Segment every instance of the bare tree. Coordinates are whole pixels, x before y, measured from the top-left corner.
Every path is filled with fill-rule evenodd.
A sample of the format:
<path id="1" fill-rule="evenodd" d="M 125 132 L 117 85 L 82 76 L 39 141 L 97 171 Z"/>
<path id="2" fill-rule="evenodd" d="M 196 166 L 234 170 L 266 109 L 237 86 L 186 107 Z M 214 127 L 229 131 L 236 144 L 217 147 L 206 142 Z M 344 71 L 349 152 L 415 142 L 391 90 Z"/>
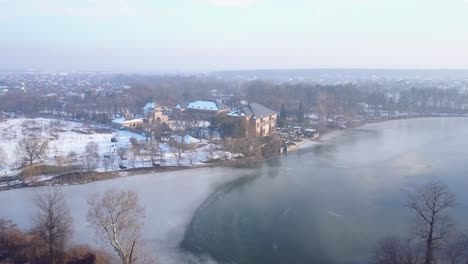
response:
<path id="1" fill-rule="evenodd" d="M 206 149 L 205 150 L 209 156 L 211 161 L 213 161 L 215 156 L 216 146 L 213 142 L 214 141 L 210 140 Z"/>
<path id="2" fill-rule="evenodd" d="M 401 243 L 400 239 L 394 237 L 390 237 L 381 241 L 377 246 L 375 250 L 375 264 L 403 264 L 403 252 Z"/>
<path id="3" fill-rule="evenodd" d="M 91 141 L 86 145 L 85 150 L 81 157 L 82 167 L 84 169 L 88 172 L 91 172 L 95 170 L 99 165 L 100 159 L 101 161 L 99 154 L 99 145 L 95 142 Z"/>
<path id="4" fill-rule="evenodd" d="M 377 264 L 418 264 L 420 260 L 420 257 L 417 250 L 417 245 L 410 239 L 401 239 L 397 237 L 388 237 L 379 242 L 374 251 L 374 262 Z"/>
<path id="5" fill-rule="evenodd" d="M 0 149 L 0 167 L 6 166 L 8 162 L 8 156 L 7 154 L 1 146 Z"/>
<path id="6" fill-rule="evenodd" d="M 455 236 L 448 241 L 448 243 L 445 243 L 439 258 L 444 261 L 440 263 L 455 264 L 464 264 L 468 263 L 468 236 L 466 233 L 462 233 Z"/>
<path id="7" fill-rule="evenodd" d="M 135 162 L 138 156 L 140 156 L 142 148 L 142 146 L 140 143 L 136 138 L 132 137 L 131 139 L 130 137 L 131 146 L 129 150 L 130 154 L 130 158 L 132 162 L 132 166 L 135 167 Z"/>
<path id="8" fill-rule="evenodd" d="M 439 242 L 448 236 L 453 227 L 447 215 L 445 215 L 445 211 L 455 205 L 455 198 L 453 194 L 448 191 L 447 185 L 439 182 L 431 182 L 416 190 L 416 192 L 410 195 L 407 202 L 408 207 L 415 212 L 417 219 L 416 235 L 425 241 L 425 251 L 424 264 L 430 264 L 434 263 L 435 250 Z"/>
<path id="9" fill-rule="evenodd" d="M 90 143 L 89 141 L 85 148 L 85 151 L 88 153 L 90 153 L 94 155 L 98 155 L 99 151 L 99 145 L 95 142 L 91 141 Z"/>
<path id="10" fill-rule="evenodd" d="M 67 164 L 67 157 L 63 155 L 59 155 L 55 157 L 55 161 L 58 167 L 62 168 L 63 167 Z"/>
<path id="11" fill-rule="evenodd" d="M 156 157 L 161 156 L 161 153 L 157 139 L 156 141 L 152 135 L 149 139 L 149 140 L 146 145 L 146 148 L 150 156 L 150 158 L 152 166 L 155 166 L 156 162 Z"/>
<path id="12" fill-rule="evenodd" d="M 9 248 L 10 239 L 9 236 L 9 232 L 11 232 L 11 230 L 16 229 L 16 225 L 14 225 L 11 221 L 3 219 L 0 219 L 0 252 L 8 252 Z"/>
<path id="13" fill-rule="evenodd" d="M 122 160 L 126 160 L 127 158 L 128 148 L 123 147 L 119 147 L 117 150 L 117 153 L 121 161 Z"/>
<path id="14" fill-rule="evenodd" d="M 123 264 L 131 264 L 138 263 L 139 257 L 139 251 L 142 246 L 142 241 L 140 235 L 140 230 L 143 223 L 144 213 L 144 209 L 140 204 L 138 196 L 135 192 L 111 189 L 108 189 L 103 195 L 95 194 L 88 199 L 89 210 L 87 216 L 88 222 L 95 232 L 99 239 L 110 244 L 117 254 Z"/>
<path id="15" fill-rule="evenodd" d="M 33 225 L 33 232 L 46 243 L 48 250 L 49 263 L 54 264 L 60 261 L 60 258 L 63 257 L 63 253 L 71 235 L 71 226 L 72 220 L 68 206 L 63 195 L 57 187 L 49 187 L 44 189 L 35 197 L 34 202 L 38 210 L 38 212 Z"/>
<path id="16" fill-rule="evenodd" d="M 106 173 L 109 169 L 113 169 L 115 160 L 115 157 L 113 155 L 109 155 L 109 156 L 103 158 L 102 160 L 102 164 L 105 170 Z"/>
<path id="17" fill-rule="evenodd" d="M 334 115 L 337 110 L 337 105 L 335 97 L 331 94 L 324 92 L 320 92 L 317 98 L 317 103 L 319 118 L 320 125 L 322 128 L 326 128 L 331 117 Z"/>
<path id="18" fill-rule="evenodd" d="M 257 139 L 250 137 L 246 137 L 248 138 L 241 139 L 237 139 L 235 142 L 235 148 L 234 152 L 238 153 L 242 153 L 244 156 L 249 157 L 255 156 L 255 154 L 259 151 L 257 151 L 259 143 Z"/>
<path id="19" fill-rule="evenodd" d="M 178 118 L 173 122 L 173 129 L 175 134 L 181 136 L 179 135 L 183 135 L 185 132 L 185 130 L 186 122 Z"/>
<path id="20" fill-rule="evenodd" d="M 172 154 L 175 159 L 178 166 L 180 166 L 183 159 L 184 159 L 183 155 L 188 147 L 188 144 L 185 143 L 183 137 L 180 137 L 180 142 L 176 139 L 171 140 L 169 143 L 170 150 Z"/>
<path id="21" fill-rule="evenodd" d="M 17 148 L 17 152 L 23 161 L 27 162 L 29 166 L 32 166 L 34 162 L 40 159 L 42 154 L 45 152 L 46 144 L 46 142 L 36 137 L 31 137 L 27 138 L 24 138 L 18 142 Z"/>
<path id="22" fill-rule="evenodd" d="M 231 153 L 232 153 L 235 146 L 235 144 L 236 140 L 231 138 L 225 138 L 221 140 L 220 143 L 222 145 L 222 149 L 223 157 L 225 161 L 229 160 L 231 157 Z"/>
<path id="23" fill-rule="evenodd" d="M 195 148 L 192 146 L 188 148 L 186 154 L 187 154 L 187 158 L 189 162 L 190 166 L 191 164 L 192 166 L 197 153 L 196 152 Z"/>

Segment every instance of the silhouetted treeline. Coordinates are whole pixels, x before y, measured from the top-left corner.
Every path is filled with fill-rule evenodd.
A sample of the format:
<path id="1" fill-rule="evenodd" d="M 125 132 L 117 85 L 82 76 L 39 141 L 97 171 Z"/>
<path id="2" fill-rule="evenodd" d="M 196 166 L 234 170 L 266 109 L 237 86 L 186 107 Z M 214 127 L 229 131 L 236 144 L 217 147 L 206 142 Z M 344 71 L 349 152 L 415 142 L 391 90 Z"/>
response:
<path id="1" fill-rule="evenodd" d="M 25 232 L 16 227 L 13 223 L 0 219 L 0 263 L 10 264 L 20 263 L 43 264 L 51 264 L 48 249 L 48 244 L 35 232 Z M 59 263 L 74 264 L 109 264 L 111 263 L 109 255 L 105 252 L 97 250 L 85 245 L 80 245 L 68 248 L 58 253 L 57 262 Z"/>
<path id="2" fill-rule="evenodd" d="M 170 107 L 180 103 L 201 99 L 217 99 L 232 107 L 238 106 L 241 100 L 257 102 L 277 111 L 284 105 L 289 115 L 298 115 L 299 105 L 305 113 L 312 112 L 327 112 L 326 116 L 341 115 L 352 115 L 367 110 L 379 110 L 418 113 L 465 113 L 468 108 L 468 95 L 463 89 L 431 87 L 402 87 L 402 83 L 398 82 L 393 86 L 390 81 L 384 86 L 373 86 L 368 83 L 345 84 L 335 85 L 321 85 L 309 83 L 292 83 L 286 82 L 225 80 L 201 76 L 161 76 L 122 75 L 111 77 L 116 79 L 111 83 L 122 83 L 121 87 L 91 87 L 63 88 L 55 86 L 21 90 L 14 89 L 0 96 L 0 111 L 11 112 L 32 115 L 41 113 L 53 115 L 59 115 L 75 118 L 107 122 L 116 114 L 121 114 L 127 112 L 138 113 L 146 103 L 153 100 L 162 105 Z"/>
<path id="3" fill-rule="evenodd" d="M 94 232 L 99 241 L 107 245 L 115 253 L 114 257 L 105 251 L 93 248 L 87 245 L 74 245 L 70 243 L 72 235 L 72 218 L 64 195 L 58 187 L 46 187 L 39 191 L 33 200 L 37 212 L 31 221 L 31 228 L 26 231 L 20 229 L 10 221 L 0 219 L 0 264 L 7 264 L 25 263 L 32 264 L 104 264 L 117 263 L 128 264 L 155 263 L 154 258 L 145 248 L 140 230 L 143 225 L 144 209 L 140 204 L 138 194 L 132 191 L 109 189 L 102 194 L 96 193 L 88 197 L 88 205 L 87 222 Z"/>
<path id="4" fill-rule="evenodd" d="M 291 102 L 297 101 L 297 106 L 295 110 L 299 110 L 299 104 L 302 103 L 305 109 L 317 108 L 321 94 L 327 94 L 334 97 L 335 106 L 340 112 L 347 113 L 354 113 L 360 110 L 359 103 L 365 101 L 366 97 L 366 92 L 359 89 L 353 85 L 328 85 L 298 84 L 293 84 L 285 83 L 279 84 L 263 81 L 256 81 L 245 84 L 245 97 L 249 100 L 257 102 L 271 108 L 279 111 L 282 104 L 287 104 Z"/>

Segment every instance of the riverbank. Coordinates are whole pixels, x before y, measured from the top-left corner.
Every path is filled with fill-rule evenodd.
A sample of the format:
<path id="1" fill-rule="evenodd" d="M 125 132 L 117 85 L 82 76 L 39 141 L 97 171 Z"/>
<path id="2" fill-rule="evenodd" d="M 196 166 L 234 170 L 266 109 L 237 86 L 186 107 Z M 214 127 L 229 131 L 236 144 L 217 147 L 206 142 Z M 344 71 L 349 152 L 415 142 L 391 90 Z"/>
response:
<path id="1" fill-rule="evenodd" d="M 16 185 L 12 186 L 6 184 L 0 185 L 0 191 L 21 188 L 34 187 L 48 185 L 57 185 L 61 186 L 85 184 L 100 181 L 113 179 L 123 177 L 127 177 L 161 173 L 194 169 L 220 167 L 245 167 L 257 164 L 263 160 L 248 158 L 243 158 L 226 161 L 220 161 L 188 166 L 171 166 L 149 167 L 141 167 L 109 172 L 96 172 L 85 174 L 74 172 L 64 173 L 60 175 L 43 175 L 39 177 L 45 179 L 38 182 L 29 182 L 27 183 L 21 182 Z M 467 115 L 420 114 L 422 115 L 411 115 L 392 117 L 386 117 L 367 119 L 357 122 L 350 122 L 346 128 L 340 129 L 328 129 L 320 131 L 320 136 L 312 139 L 305 139 L 287 148 L 287 153 L 292 153 L 295 151 L 306 148 L 323 141 L 326 136 L 334 132 L 347 130 L 370 124 L 380 123 L 389 121 L 409 119 L 428 118 L 453 117 L 468 117 Z"/>
<path id="2" fill-rule="evenodd" d="M 311 139 L 305 139 L 299 142 L 295 142 L 295 145 L 287 147 L 287 154 L 298 150 L 304 148 L 311 146 L 323 140 L 324 136 L 328 135 L 334 132 L 340 131 L 344 131 L 350 129 L 357 128 L 369 124 L 373 124 L 386 122 L 390 121 L 411 119 L 428 118 L 433 118 L 456 117 L 463 117 L 467 119 L 468 115 L 460 114 L 416 114 L 387 117 L 373 118 L 350 122 L 346 128 L 337 128 L 333 129 L 331 128 L 325 129 L 320 131 L 320 135 L 318 137 Z"/>
<path id="3" fill-rule="evenodd" d="M 251 158 L 242 158 L 244 159 L 239 159 L 224 161 L 219 161 L 207 163 L 188 166 L 169 166 L 147 167 L 132 168 L 118 171 L 100 172 L 95 172 L 85 173 L 77 171 L 73 171 L 55 175 L 44 175 L 36 176 L 36 180 L 30 180 L 25 183 L 21 181 L 21 183 L 18 179 L 14 180 L 14 185 L 0 183 L 0 191 L 32 187 L 51 186 L 64 186 L 79 185 L 125 177 L 129 177 L 153 174 L 191 170 L 206 168 L 225 167 L 247 167 L 262 161 L 262 160 L 255 161 Z"/>
<path id="4" fill-rule="evenodd" d="M 374 133 L 375 137 L 370 137 L 365 133 L 356 133 L 355 137 L 341 137 L 345 130 L 325 134 L 320 140 L 332 145 L 320 151 L 306 151 L 301 156 L 291 155 L 279 164 L 268 164 L 261 168 L 247 169 L 207 168 L 141 175 L 137 177 L 122 177 L 109 181 L 101 181 L 81 185 L 60 187 L 65 195 L 74 219 L 72 243 L 94 243 L 93 232 L 86 227 L 87 197 L 97 192 L 102 192 L 109 188 L 122 188 L 138 192 L 147 213 L 142 233 L 150 248 L 154 250 L 159 262 L 168 264 L 189 263 L 217 263 L 207 261 L 205 256 L 218 256 L 237 260 L 247 263 L 338 263 L 344 259 L 354 259 L 353 263 L 370 263 L 365 261 L 376 243 L 388 233 L 407 232 L 407 209 L 401 206 L 402 188 L 415 186 L 428 179 L 431 171 L 436 170 L 438 179 L 448 183 L 462 203 L 466 204 L 465 188 L 467 179 L 463 175 L 466 165 L 467 148 L 464 136 L 468 123 L 458 119 L 450 122 L 433 120 L 423 120 L 393 124 L 381 124 L 371 127 L 382 133 Z M 21 228 L 27 229 L 35 212 L 33 201 L 36 191 L 32 187 L 0 193 L 0 199 L 3 205 L 0 216 L 14 221 Z M 197 256 L 179 248 L 180 243 L 185 237 L 200 249 L 204 261 L 198 261 Z M 466 210 L 459 210 L 464 214 L 456 215 L 458 220 L 466 219 Z M 320 258 L 322 252 L 331 255 L 334 259 Z M 301 246 L 318 244 L 324 246 L 309 248 L 305 249 Z M 375 146 L 389 145 L 376 151 Z M 276 248 L 272 247 L 272 237 L 275 241 Z M 446 160 L 435 164 L 433 160 Z M 446 137 L 441 141 L 441 133 Z M 358 234 L 361 239 L 354 239 Z"/>

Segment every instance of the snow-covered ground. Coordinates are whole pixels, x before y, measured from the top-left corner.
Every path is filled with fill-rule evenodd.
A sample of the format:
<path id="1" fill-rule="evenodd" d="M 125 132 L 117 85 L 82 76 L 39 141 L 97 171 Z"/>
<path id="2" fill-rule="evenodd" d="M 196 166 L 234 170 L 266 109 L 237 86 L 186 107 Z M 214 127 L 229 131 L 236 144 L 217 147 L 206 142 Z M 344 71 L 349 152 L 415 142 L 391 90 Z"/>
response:
<path id="1" fill-rule="evenodd" d="M 48 139 L 48 146 L 44 160 L 47 162 L 53 162 L 56 156 L 67 156 L 71 151 L 79 155 L 85 152 L 86 145 L 90 142 L 98 143 L 100 156 L 113 152 L 120 146 L 128 147 L 130 143 L 129 139 L 133 137 L 139 139 L 145 139 L 142 135 L 126 131 L 119 131 L 115 133 L 99 133 L 85 134 L 77 132 L 77 130 L 84 131 L 92 130 L 92 128 L 82 123 L 73 122 L 60 120 L 59 124 L 51 125 L 59 120 L 44 118 L 17 118 L 13 119 L 9 119 L 4 122 L 0 122 L 0 146 L 7 154 L 9 163 L 11 164 L 18 160 L 17 149 L 18 142 L 24 138 L 27 134 L 33 132 L 43 138 Z M 118 136 L 118 143 L 110 142 L 113 136 Z M 8 166 L 2 170 L 6 171 L 12 166 Z"/>
<path id="2" fill-rule="evenodd" d="M 148 152 L 143 149 L 133 162 L 130 153 L 122 160 L 118 154 L 118 148 L 127 148 L 131 146 L 130 139 L 135 137 L 142 145 L 146 145 L 146 138 L 141 134 L 123 130 L 112 130 L 101 126 L 90 126 L 82 123 L 52 119 L 44 118 L 16 118 L 0 122 L 0 147 L 7 153 L 9 165 L 0 168 L 0 176 L 13 174 L 11 170 L 18 161 L 17 147 L 19 141 L 30 133 L 37 135 L 48 140 L 48 146 L 42 162 L 50 164 L 56 164 L 56 157 L 65 157 L 74 152 L 77 156 L 85 155 L 86 145 L 90 142 L 97 143 L 101 160 L 107 159 L 111 163 L 107 166 L 107 170 L 117 170 L 122 166 L 129 167 L 147 167 L 152 166 Z M 219 146 L 211 145 L 206 141 L 187 136 L 180 137 L 174 136 L 174 140 L 180 143 L 190 144 L 191 150 L 177 151 L 168 143 L 160 142 L 159 147 L 160 158 L 155 158 L 161 166 L 175 166 L 179 165 L 188 166 L 201 164 L 211 159 L 233 159 L 233 154 L 222 151 Z M 97 168 L 98 172 L 106 170 L 103 162 L 100 162 Z M 116 138 L 116 142 L 111 142 L 112 138 Z"/>

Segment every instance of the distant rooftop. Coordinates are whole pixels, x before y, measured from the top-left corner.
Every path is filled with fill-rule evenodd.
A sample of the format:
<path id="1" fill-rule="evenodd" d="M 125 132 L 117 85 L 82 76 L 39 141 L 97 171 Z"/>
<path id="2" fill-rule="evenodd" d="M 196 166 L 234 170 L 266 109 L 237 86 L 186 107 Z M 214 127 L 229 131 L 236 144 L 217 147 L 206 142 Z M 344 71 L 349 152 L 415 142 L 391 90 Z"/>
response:
<path id="1" fill-rule="evenodd" d="M 251 115 L 252 115 L 257 118 L 260 118 L 272 115 L 277 114 L 276 112 L 261 105 L 257 103 L 251 103 L 246 106 L 243 107 L 243 110 L 246 114 Z"/>
<path id="2" fill-rule="evenodd" d="M 251 103 L 244 106 L 239 110 L 233 111 L 227 114 L 230 116 L 253 116 L 253 118 L 261 118 L 276 114 L 278 114 L 276 112 L 261 105 L 257 103 Z"/>
<path id="3" fill-rule="evenodd" d="M 225 110 L 229 109 L 229 107 L 223 104 L 216 101 L 208 100 L 200 100 L 198 101 L 194 101 L 189 103 L 187 107 L 187 109 L 194 109 L 201 110 L 216 111 Z"/>
<path id="4" fill-rule="evenodd" d="M 154 102 L 149 102 L 142 108 L 145 110 L 151 110 L 157 107 L 158 105 L 157 103 L 153 101 Z"/>

